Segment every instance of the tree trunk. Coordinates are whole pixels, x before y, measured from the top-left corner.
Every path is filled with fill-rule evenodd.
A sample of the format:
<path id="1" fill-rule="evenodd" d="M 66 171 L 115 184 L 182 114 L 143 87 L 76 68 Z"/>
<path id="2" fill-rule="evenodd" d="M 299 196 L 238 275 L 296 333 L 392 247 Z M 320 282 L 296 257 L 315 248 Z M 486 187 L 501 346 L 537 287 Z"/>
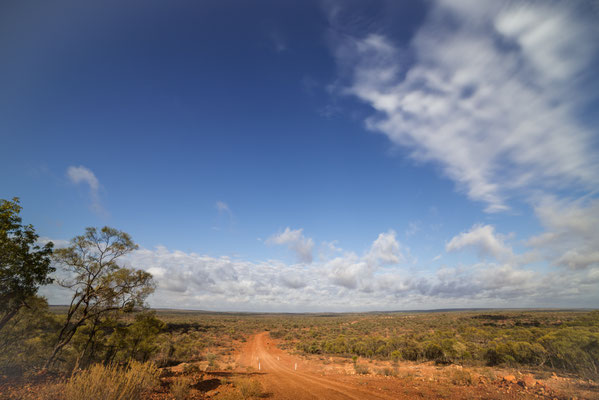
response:
<path id="1" fill-rule="evenodd" d="M 11 310 L 3 316 L 0 320 L 0 331 L 17 313 L 21 307 L 20 305 L 19 307 Z"/>
<path id="2" fill-rule="evenodd" d="M 79 328 L 83 321 L 79 321 L 76 325 L 71 328 L 64 336 L 60 337 L 58 342 L 55 346 L 53 351 L 51 355 L 44 365 L 44 369 L 47 369 L 53 366 L 57 356 L 64 347 L 69 343 L 76 332 L 78 328 Z"/>

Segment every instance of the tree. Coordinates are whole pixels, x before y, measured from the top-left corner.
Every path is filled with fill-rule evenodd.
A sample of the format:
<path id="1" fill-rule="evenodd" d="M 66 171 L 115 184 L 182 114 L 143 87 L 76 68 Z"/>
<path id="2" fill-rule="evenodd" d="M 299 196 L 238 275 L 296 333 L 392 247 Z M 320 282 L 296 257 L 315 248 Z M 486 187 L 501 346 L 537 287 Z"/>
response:
<path id="1" fill-rule="evenodd" d="M 27 299 L 27 306 L 20 309 L 17 313 L 5 326 L 0 332 L 0 375 L 11 375 L 16 376 L 21 375 L 26 371 L 44 365 L 53 347 L 55 336 L 61 326 L 58 316 L 50 311 L 46 299 L 37 296 L 33 296 Z"/>
<path id="2" fill-rule="evenodd" d="M 85 234 L 72 239 L 69 247 L 56 250 L 53 260 L 71 277 L 58 283 L 74 292 L 66 317 L 65 322 L 59 334 L 53 351 L 45 366 L 51 367 L 62 350 L 71 340 L 79 328 L 86 324 L 91 324 L 91 332 L 95 332 L 105 317 L 112 316 L 120 312 L 129 312 L 144 306 L 145 298 L 154 291 L 154 284 L 150 273 L 120 266 L 117 262 L 119 258 L 138 248 L 127 233 L 109 227 L 105 227 L 98 231 L 96 228 L 87 228 Z"/>
<path id="3" fill-rule="evenodd" d="M 158 350 L 156 339 L 161 332 L 165 329 L 166 324 L 157 318 L 154 311 L 136 314 L 134 322 L 126 326 L 118 327 L 114 331 L 110 339 L 109 350 L 106 355 L 105 362 L 109 362 L 114 360 L 118 352 L 121 360 L 125 360 L 130 359 L 144 362 L 148 361 L 149 357 Z"/>
<path id="4" fill-rule="evenodd" d="M 4 326 L 22 307 L 27 305 L 27 300 L 36 294 L 40 286 L 52 283 L 52 279 L 48 275 L 55 270 L 51 265 L 51 257 L 53 249 L 53 243 L 49 242 L 42 246 L 37 243 L 39 237 L 32 225 L 22 225 L 22 220 L 19 215 L 22 208 L 19 204 L 19 199 L 15 197 L 12 201 L 0 199 L 0 331 Z"/>

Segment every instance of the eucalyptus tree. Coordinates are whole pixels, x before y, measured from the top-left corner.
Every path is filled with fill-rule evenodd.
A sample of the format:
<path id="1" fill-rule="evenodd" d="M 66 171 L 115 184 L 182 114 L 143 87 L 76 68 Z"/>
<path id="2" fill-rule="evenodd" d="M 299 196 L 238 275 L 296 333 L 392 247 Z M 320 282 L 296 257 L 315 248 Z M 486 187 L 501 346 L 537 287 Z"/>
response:
<path id="1" fill-rule="evenodd" d="M 51 264 L 51 257 L 53 249 L 53 243 L 49 242 L 42 246 L 38 242 L 39 237 L 32 225 L 23 225 L 19 214 L 22 209 L 19 203 L 19 199 L 15 197 L 11 200 L 0 200 L 0 331 L 22 307 L 27 306 L 27 301 L 36 294 L 40 286 L 53 282 L 49 276 L 54 270 Z"/>
<path id="2" fill-rule="evenodd" d="M 71 290 L 73 294 L 63 326 L 59 333 L 51 355 L 46 363 L 46 367 L 52 367 L 60 353 L 69 343 L 79 328 L 86 324 L 92 324 L 90 341 L 104 319 L 123 312 L 130 312 L 145 306 L 145 298 L 154 291 L 154 284 L 151 274 L 142 270 L 123 267 L 118 263 L 119 259 L 138 248 L 127 233 L 106 226 L 99 230 L 91 227 L 86 229 L 85 233 L 72 239 L 69 246 L 55 251 L 54 258 L 56 265 L 61 267 L 61 273 L 67 277 L 59 281 L 60 285 Z"/>

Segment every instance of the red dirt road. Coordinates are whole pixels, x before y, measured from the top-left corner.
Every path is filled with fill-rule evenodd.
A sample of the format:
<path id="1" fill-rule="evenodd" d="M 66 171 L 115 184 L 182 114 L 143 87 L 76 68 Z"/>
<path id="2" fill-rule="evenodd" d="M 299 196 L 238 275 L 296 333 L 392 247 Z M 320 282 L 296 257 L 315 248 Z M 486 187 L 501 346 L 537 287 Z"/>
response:
<path id="1" fill-rule="evenodd" d="M 262 383 L 266 392 L 270 394 L 272 399 L 291 400 L 324 399 L 352 399 L 356 400 L 367 399 L 387 400 L 398 398 L 381 393 L 377 393 L 375 388 L 359 387 L 345 382 L 341 383 L 333 380 L 329 377 L 323 377 L 304 369 L 308 366 L 303 360 L 293 357 L 277 348 L 273 341 L 269 338 L 268 333 L 264 332 L 250 337 L 243 350 L 238 360 L 239 364 L 247 367 L 251 366 L 259 373 L 258 378 Z M 297 370 L 294 369 L 297 362 Z"/>
<path id="2" fill-rule="evenodd" d="M 277 341 L 272 339 L 267 331 L 250 337 L 241 350 L 236 360 L 237 365 L 262 383 L 266 398 L 277 400 L 347 399 L 360 400 L 423 399 L 465 400 L 476 399 L 494 400 L 537 399 L 566 399 L 574 397 L 557 392 L 544 384 L 537 385 L 533 387 L 524 387 L 517 383 L 510 383 L 500 379 L 490 380 L 477 374 L 473 374 L 470 383 L 464 384 L 451 381 L 452 371 L 458 371 L 458 378 L 462 367 L 452 369 L 423 364 L 413 371 L 416 376 L 409 376 L 389 378 L 381 376 L 367 375 L 347 375 L 341 369 L 325 371 L 325 365 L 288 354 L 276 346 Z M 576 390 L 576 399 L 596 399 L 597 389 L 589 387 L 583 390 Z M 571 388 L 567 391 L 574 393 Z"/>

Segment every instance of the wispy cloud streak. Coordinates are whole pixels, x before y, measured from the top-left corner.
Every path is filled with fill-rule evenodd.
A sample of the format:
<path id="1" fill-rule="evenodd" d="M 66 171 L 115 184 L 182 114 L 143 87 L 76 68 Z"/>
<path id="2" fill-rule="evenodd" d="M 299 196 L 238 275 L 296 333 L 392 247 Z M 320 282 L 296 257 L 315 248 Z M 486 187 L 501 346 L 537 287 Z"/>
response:
<path id="1" fill-rule="evenodd" d="M 397 47 L 390 38 L 379 34 L 371 34 L 360 37 L 345 36 L 335 43 L 335 54 L 346 83 L 337 85 L 338 92 L 351 95 L 372 106 L 376 113 L 365 121 L 369 129 L 383 133 L 395 144 L 409 149 L 414 160 L 436 163 L 471 199 L 485 203 L 487 212 L 495 212 L 509 208 L 508 200 L 512 195 L 529 196 L 539 190 L 550 192 L 566 188 L 593 190 L 599 183 L 599 159 L 592 132 L 577 120 L 578 109 L 593 96 L 584 86 L 593 76 L 590 63 L 597 54 L 599 36 L 594 19 L 582 14 L 575 6 L 565 2 L 510 3 L 462 0 L 458 1 L 435 1 L 427 19 L 406 48 Z"/>
<path id="2" fill-rule="evenodd" d="M 106 211 L 102 205 L 100 199 L 99 191 L 100 189 L 100 185 L 99 181 L 93 172 L 89 169 L 83 166 L 70 166 L 67 170 L 67 175 L 70 181 L 75 184 L 86 184 L 89 188 L 89 193 L 91 201 L 91 210 L 100 215 L 106 215 Z"/>

